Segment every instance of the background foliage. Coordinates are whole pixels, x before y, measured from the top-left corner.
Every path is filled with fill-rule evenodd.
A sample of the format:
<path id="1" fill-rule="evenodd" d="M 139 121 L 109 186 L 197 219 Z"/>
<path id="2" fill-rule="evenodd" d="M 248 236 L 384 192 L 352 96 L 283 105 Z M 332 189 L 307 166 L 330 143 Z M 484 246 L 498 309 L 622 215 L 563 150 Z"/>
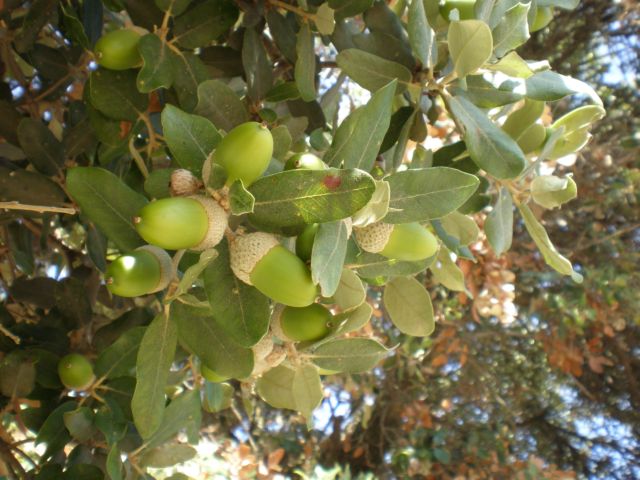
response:
<path id="1" fill-rule="evenodd" d="M 204 473 L 266 478 L 276 474 L 397 478 L 631 478 L 639 475 L 638 442 L 638 191 L 638 7 L 630 2 L 536 2 L 577 9 L 554 8 L 554 22 L 530 36 L 501 37 L 497 24 L 509 5 L 514 26 L 528 23 L 516 2 L 478 2 L 487 14 L 491 50 L 483 54 L 484 28 L 462 22 L 449 27 L 431 2 L 344 2 L 108 1 L 61 2 L 39 0 L 2 2 L 0 133 L 0 201 L 43 207 L 29 212 L 3 202 L 2 220 L 1 398 L 0 472 L 19 478 L 152 478 L 142 470 L 190 460 L 197 451 L 189 444 L 214 442 L 193 478 L 206 478 Z M 233 126 L 251 119 L 267 122 L 275 138 L 274 158 L 268 173 L 277 173 L 291 152 L 313 150 L 332 166 L 370 171 L 365 180 L 343 171 L 343 210 L 326 219 L 326 211 L 291 205 L 289 211 L 252 205 L 241 188 L 234 213 L 252 212 L 254 227 L 295 235 L 297 211 L 311 212 L 307 222 L 340 219 L 355 202 L 373 199 L 373 188 L 357 201 L 351 181 L 369 184 L 412 160 L 411 167 L 441 168 L 386 176 L 391 191 L 387 221 L 429 221 L 445 246 L 459 254 L 455 264 L 443 249 L 431 269 L 417 277 L 429 292 L 437 325 L 431 337 L 408 337 L 383 295 L 408 288 L 402 282 L 428 266 L 400 265 L 387 287 L 374 286 L 379 271 L 365 265 L 366 255 L 348 266 L 369 282 L 366 299 L 374 314 L 353 333 L 397 348 L 370 372 L 325 376 L 322 402 L 307 426 L 299 414 L 270 406 L 253 393 L 250 382 L 203 383 L 186 349 L 210 355 L 197 345 L 197 324 L 209 324 L 189 306 L 176 302 L 174 318 L 180 339 L 176 354 L 141 362 L 137 353 L 143 339 L 155 348 L 154 332 L 172 328 L 168 318 L 159 316 L 161 297 L 125 299 L 109 296 L 100 274 L 117 254 L 142 244 L 128 221 L 151 198 L 167 197 L 167 169 L 179 166 L 199 173 L 206 155 Z M 486 109 L 520 102 L 523 82 L 527 98 L 548 103 L 531 122 L 513 121 L 517 131 L 537 120 L 545 126 L 580 105 L 595 87 L 608 113 L 595 127 L 590 145 L 576 155 L 537 163 L 532 175 L 573 173 L 580 197 L 561 209 L 545 210 L 530 202 L 533 218 L 542 218 L 551 239 L 585 279 L 580 285 L 548 268 L 546 260 L 567 275 L 566 264 L 533 243 L 521 216 L 515 215 L 512 240 L 486 226 L 512 215 L 508 191 L 522 200 L 531 179 L 510 183 L 524 167 L 523 148 L 501 132 L 497 120 L 514 113 L 507 107 L 487 117 Z M 149 30 L 138 47 L 145 62 L 140 69 L 116 72 L 94 66 L 91 48 L 106 30 L 133 25 Z M 72 350 L 89 355 L 105 388 L 92 397 L 63 390 L 54 368 L 59 358 Z M 488 85 L 475 71 L 493 65 L 515 47 L 522 59 L 548 60 L 553 71 L 585 81 L 581 85 L 538 72 L 537 83 L 519 62 L 502 67 L 515 83 Z M 167 365 L 167 391 L 145 392 L 135 382 L 157 371 L 159 359 Z M 259 202 L 286 184 L 267 178 L 250 189 Z M 431 190 L 469 188 L 468 196 L 429 197 Z M 501 156 L 487 155 L 486 131 Z M 187 253 L 180 268 L 183 272 L 199 258 Z M 465 53 L 464 35 L 474 35 L 473 52 Z M 402 203 L 413 194 L 425 197 L 417 204 Z M 223 246 L 209 271 L 227 255 Z M 446 82 L 450 98 L 435 83 Z M 105 210 L 121 212 L 116 221 Z M 456 143 L 464 131 L 466 146 Z M 120 451 L 129 453 L 123 466 Z"/>

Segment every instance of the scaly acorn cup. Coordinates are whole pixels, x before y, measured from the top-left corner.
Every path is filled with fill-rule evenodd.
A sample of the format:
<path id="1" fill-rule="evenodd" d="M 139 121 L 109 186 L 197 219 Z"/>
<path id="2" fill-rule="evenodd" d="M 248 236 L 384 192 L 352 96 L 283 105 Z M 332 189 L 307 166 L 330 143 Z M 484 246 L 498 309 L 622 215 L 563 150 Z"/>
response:
<path id="1" fill-rule="evenodd" d="M 238 179 L 242 180 L 244 186 L 248 186 L 260 177 L 267 168 L 272 157 L 273 151 L 273 136 L 266 126 L 256 122 L 246 122 L 234 128 L 221 140 L 214 153 L 214 161 L 223 167 L 227 173 L 226 185 L 230 185 Z"/>
<path id="2" fill-rule="evenodd" d="M 290 307 L 285 307 L 280 314 L 278 320 L 282 331 L 287 338 L 295 342 L 310 341 L 316 341 L 325 337 L 330 331 L 330 326 L 333 316 L 329 310 L 320 304 L 315 303 L 302 308 Z"/>
<path id="3" fill-rule="evenodd" d="M 415 261 L 425 259 L 435 254 L 438 248 L 438 242 L 435 236 L 423 226 L 416 222 L 404 224 L 390 224 L 379 222 L 362 228 L 354 228 L 356 241 L 363 250 L 373 253 L 378 253 L 389 258 L 406 261 Z"/>
<path id="4" fill-rule="evenodd" d="M 86 357 L 80 354 L 74 353 L 65 356 L 58 362 L 58 373 L 61 381 L 67 388 L 77 390 L 84 390 L 90 387 L 96 379 L 93 370 L 93 366 Z"/>
<path id="5" fill-rule="evenodd" d="M 169 189 L 172 196 L 186 196 L 195 194 L 202 186 L 202 182 L 187 169 L 176 169 L 171 173 Z"/>
<path id="6" fill-rule="evenodd" d="M 142 238 L 149 243 L 168 250 L 191 249 L 200 251 L 212 248 L 220 242 L 228 225 L 228 214 L 216 201 L 208 197 L 197 195 L 197 196 L 165 198 L 147 204 L 134 219 L 135 227 Z"/>
<path id="7" fill-rule="evenodd" d="M 107 287 L 111 293 L 124 297 L 137 297 L 162 290 L 167 287 L 173 277 L 173 267 L 171 257 L 163 250 L 154 246 L 148 245 L 140 247 L 131 253 L 120 256 L 109 265 L 106 272 L 106 281 Z"/>
<path id="8" fill-rule="evenodd" d="M 303 307 L 313 303 L 317 295 L 317 288 L 314 284 L 309 270 L 302 260 L 293 253 L 281 245 L 275 236 L 262 232 L 256 232 L 236 237 L 230 244 L 230 266 L 237 278 L 246 283 L 254 286 L 265 295 L 277 302 L 288 306 Z"/>
<path id="9" fill-rule="evenodd" d="M 309 153 L 298 153 L 289 158 L 285 164 L 284 170 L 300 169 L 315 170 L 324 170 L 328 168 L 328 167 L 320 158 L 313 154 Z"/>
<path id="10" fill-rule="evenodd" d="M 101 37 L 95 44 L 95 50 L 97 62 L 104 67 L 113 70 L 125 70 L 137 67 L 143 62 L 138 50 L 138 45 L 141 35 L 135 31 L 130 29 L 121 29 L 110 32 Z"/>

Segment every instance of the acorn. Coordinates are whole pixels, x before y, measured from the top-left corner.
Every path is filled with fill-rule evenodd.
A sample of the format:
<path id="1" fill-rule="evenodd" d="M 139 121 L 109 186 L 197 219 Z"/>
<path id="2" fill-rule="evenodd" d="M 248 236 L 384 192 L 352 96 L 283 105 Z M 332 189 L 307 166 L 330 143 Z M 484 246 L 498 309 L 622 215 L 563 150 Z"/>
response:
<path id="1" fill-rule="evenodd" d="M 297 256 L 304 261 L 307 262 L 311 259 L 314 241 L 320 224 L 311 224 L 306 226 L 296 239 L 295 250 Z"/>
<path id="2" fill-rule="evenodd" d="M 552 21 L 553 17 L 553 8 L 550 6 L 537 6 L 535 18 L 530 28 L 530 33 L 533 33 L 544 28 Z"/>
<path id="3" fill-rule="evenodd" d="M 318 303 L 315 303 L 305 307 L 299 308 L 287 306 L 281 312 L 277 320 L 282 331 L 288 340 L 296 342 L 309 341 L 316 341 L 325 337 L 330 331 L 330 326 L 333 316 L 329 310 Z"/>
<path id="4" fill-rule="evenodd" d="M 125 70 L 137 67 L 141 65 L 142 59 L 138 50 L 138 45 L 141 35 L 132 29 L 125 28 L 109 32 L 98 39 L 95 45 L 96 58 L 99 65 L 112 70 Z"/>
<path id="5" fill-rule="evenodd" d="M 86 357 L 80 354 L 73 353 L 65 356 L 58 362 L 58 373 L 61 381 L 67 388 L 77 390 L 85 390 L 91 386 L 95 381 L 95 377 L 92 365 Z"/>
<path id="6" fill-rule="evenodd" d="M 201 251 L 211 248 L 218 244 L 223 236 L 228 224 L 228 214 L 216 201 L 211 198 L 200 195 L 195 196 L 166 198 L 154 201 L 142 208 L 138 217 L 134 218 L 135 227 L 142 238 L 149 243 L 169 250 L 190 249 Z"/>
<path id="7" fill-rule="evenodd" d="M 438 248 L 438 242 L 435 236 L 423 226 L 416 222 L 404 224 L 390 224 L 378 222 L 362 228 L 354 228 L 356 241 L 363 250 L 373 253 L 377 253 L 389 258 L 406 261 L 417 261 L 433 256 Z"/>
<path id="8" fill-rule="evenodd" d="M 195 194 L 202 186 L 202 182 L 187 169 L 176 169 L 171 174 L 169 188 L 172 196 L 187 196 Z"/>
<path id="9" fill-rule="evenodd" d="M 212 383 L 220 383 L 230 379 L 230 377 L 221 375 L 209 368 L 202 364 L 200 368 L 201 375 L 208 381 Z"/>
<path id="10" fill-rule="evenodd" d="M 120 256 L 109 265 L 106 272 L 106 281 L 107 287 L 111 293 L 124 297 L 137 297 L 162 290 L 167 287 L 174 275 L 174 271 L 171 258 L 164 250 L 154 246 L 146 245 L 139 248 L 128 254 Z"/>
<path id="11" fill-rule="evenodd" d="M 328 167 L 320 158 L 313 154 L 309 153 L 298 153 L 289 158 L 285 164 L 284 170 L 302 169 L 311 170 L 324 170 L 328 168 Z"/>
<path id="12" fill-rule="evenodd" d="M 230 265 L 236 277 L 247 284 L 255 286 L 258 290 L 275 301 L 289 306 L 302 307 L 313 303 L 317 295 L 317 289 L 312 280 L 310 271 L 300 258 L 280 244 L 276 237 L 270 234 L 262 232 L 256 232 L 237 237 L 230 243 Z"/>
<path id="13" fill-rule="evenodd" d="M 225 169 L 227 173 L 226 185 L 230 185 L 239 178 L 246 187 L 259 178 L 269 165 L 273 152 L 273 136 L 266 126 L 256 122 L 246 122 L 234 128 L 221 140 L 214 153 L 214 161 Z"/>

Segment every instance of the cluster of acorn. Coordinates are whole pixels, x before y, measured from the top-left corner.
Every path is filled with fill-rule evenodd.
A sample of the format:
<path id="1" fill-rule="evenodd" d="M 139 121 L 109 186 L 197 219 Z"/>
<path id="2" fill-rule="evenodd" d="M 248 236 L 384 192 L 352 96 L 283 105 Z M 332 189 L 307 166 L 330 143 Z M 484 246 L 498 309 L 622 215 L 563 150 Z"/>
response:
<path id="1" fill-rule="evenodd" d="M 164 290 L 175 277 L 174 265 L 167 250 L 190 250 L 201 251 L 215 247 L 222 239 L 228 229 L 228 213 L 215 198 L 197 192 L 203 184 L 186 170 L 175 170 L 171 180 L 172 197 L 153 201 L 143 207 L 133 221 L 138 233 L 148 244 L 117 258 L 111 262 L 106 271 L 107 288 L 114 294 L 124 297 L 136 297 Z M 314 224 L 306 227 L 296 240 L 295 253 L 284 247 L 274 235 L 262 232 L 229 235 L 230 266 L 237 278 L 257 289 L 282 307 L 277 308 L 272 329 L 282 340 L 295 342 L 319 340 L 329 333 L 333 315 L 328 308 L 316 302 L 318 291 L 308 266 L 318 225 Z M 273 137 L 266 127 L 256 122 L 247 122 L 232 129 L 221 141 L 209 159 L 223 168 L 227 175 L 227 187 L 239 179 L 248 187 L 263 174 L 272 159 Z M 430 257 L 436 253 L 438 246 L 436 238 L 419 223 L 400 224 L 396 225 L 379 222 L 368 226 L 353 228 L 356 241 L 363 250 L 399 260 L 414 261 Z M 102 66 L 117 70 L 139 66 L 140 58 L 137 48 L 139 33 L 125 29 L 109 33 L 96 43 L 97 59 Z M 62 380 L 68 388 L 87 389 L 95 380 L 91 365 L 83 355 L 71 354 L 61 360 L 58 371 Z M 321 159 L 311 153 L 298 153 L 286 162 L 284 169 L 308 169 L 319 170 L 328 168 Z M 258 361 L 270 355 L 283 359 L 283 352 L 273 348 L 273 342 L 269 336 L 253 348 Z M 204 366 L 202 375 L 213 381 L 225 380 Z"/>

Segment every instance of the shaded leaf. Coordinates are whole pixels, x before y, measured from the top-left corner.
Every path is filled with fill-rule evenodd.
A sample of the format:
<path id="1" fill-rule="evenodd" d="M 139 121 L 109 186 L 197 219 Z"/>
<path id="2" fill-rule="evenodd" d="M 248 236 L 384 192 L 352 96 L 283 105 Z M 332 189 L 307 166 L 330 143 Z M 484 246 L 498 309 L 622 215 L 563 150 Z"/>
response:
<path id="1" fill-rule="evenodd" d="M 371 92 L 375 92 L 395 81 L 394 88 L 396 94 L 401 93 L 408 87 L 411 82 L 411 72 L 404 66 L 399 63 L 393 62 L 367 52 L 356 49 L 347 49 L 340 52 L 336 58 L 339 67 L 354 81 Z"/>
<path id="2" fill-rule="evenodd" d="M 315 408 L 319 406 L 323 398 L 323 391 L 319 373 L 316 366 L 309 364 L 302 364 L 297 367 L 295 371 L 292 383 L 292 392 L 296 407 L 296 410 L 300 412 L 305 418 L 310 419 Z"/>
<path id="3" fill-rule="evenodd" d="M 138 45 L 138 49 L 143 60 L 143 65 L 138 73 L 137 80 L 137 85 L 140 92 L 148 93 L 159 88 L 170 88 L 173 82 L 173 72 L 175 68 L 175 57 L 165 42 L 163 42 L 156 34 L 149 34 L 140 38 Z"/>
<path id="4" fill-rule="evenodd" d="M 465 129 L 464 138 L 469 154 L 475 163 L 490 174 L 498 179 L 513 178 L 522 172 L 526 164 L 525 156 L 517 143 L 490 120 L 485 113 L 462 96 L 449 98 L 449 104 L 451 111 L 463 125 Z"/>
<path id="5" fill-rule="evenodd" d="M 270 300 L 255 288 L 240 281 L 233 273 L 229 265 L 229 253 L 227 241 L 223 241 L 216 247 L 219 252 L 219 256 L 207 266 L 203 276 L 205 290 L 213 312 L 213 320 L 235 342 L 244 347 L 250 347 L 254 345 L 267 333 L 270 319 Z M 221 373 L 215 364 L 217 372 Z"/>
<path id="6" fill-rule="evenodd" d="M 487 217 L 484 227 L 487 238 L 495 253 L 499 256 L 510 249 L 513 235 L 513 205 L 510 193 L 504 186 L 499 192 L 498 198 L 494 207 Z"/>
<path id="7" fill-rule="evenodd" d="M 315 100 L 316 96 L 315 80 L 316 68 L 316 61 L 314 49 L 314 38 L 308 23 L 304 23 L 301 27 L 297 35 L 297 42 L 296 46 L 297 58 L 295 65 L 295 71 L 294 75 L 296 84 L 302 100 L 309 102 Z"/>
<path id="8" fill-rule="evenodd" d="M 433 308 L 430 296 L 423 285 L 415 279 L 410 277 L 397 277 L 390 280 L 385 287 L 383 297 L 384 304 L 392 322 L 401 332 L 411 336 L 422 337 L 431 335 L 435 328 Z"/>
<path id="9" fill-rule="evenodd" d="M 111 172 L 97 167 L 77 167 L 68 171 L 66 184 L 68 191 L 81 208 L 81 212 L 97 225 L 104 234 L 113 241 L 121 250 L 126 251 L 132 250 L 144 243 L 136 231 L 132 220 L 147 202 L 145 198 L 130 188 Z"/>
<path id="10" fill-rule="evenodd" d="M 328 169 L 323 171 L 313 170 L 290 170 L 261 178 L 251 185 L 249 190 L 255 198 L 254 211 L 250 216 L 262 225 L 282 227 L 304 224 L 328 222 L 348 217 L 363 207 L 369 200 L 375 188 L 374 180 L 362 170 L 346 170 Z"/>
<path id="11" fill-rule="evenodd" d="M 488 61 L 492 54 L 493 48 L 493 41 L 491 31 L 488 25 L 482 21 L 478 20 L 464 20 L 450 22 L 447 39 L 450 53 L 454 66 L 455 71 L 459 77 L 463 77 L 474 72 Z"/>
<path id="12" fill-rule="evenodd" d="M 62 144 L 44 124 L 37 120 L 29 118 L 24 118 L 18 126 L 17 133 L 20 145 L 29 160 L 38 171 L 46 175 L 57 175 L 61 173 L 65 157 L 64 148 Z"/>
<path id="13" fill-rule="evenodd" d="M 322 344 L 310 354 L 311 360 L 318 366 L 324 369 L 350 373 L 358 373 L 370 371 L 381 360 L 386 357 L 389 351 L 382 345 L 374 340 L 366 338 L 348 338 L 346 339 L 338 339 Z"/>
<path id="14" fill-rule="evenodd" d="M 570 276 L 575 282 L 580 283 L 583 281 L 583 277 L 573 269 L 571 262 L 559 253 L 551 242 L 547 233 L 543 226 L 536 218 L 530 209 L 527 205 L 519 205 L 518 208 L 523 218 L 527 230 L 538 247 L 548 265 L 561 274 Z"/>
<path id="15" fill-rule="evenodd" d="M 253 368 L 253 352 L 234 343 L 231 339 L 214 319 L 211 309 L 194 307 L 178 302 L 173 302 L 171 309 L 171 316 L 178 325 L 180 343 L 188 350 L 200 357 L 204 364 L 221 375 L 236 378 L 244 378 L 250 375 Z"/>
<path id="16" fill-rule="evenodd" d="M 394 80 L 374 94 L 366 105 L 357 109 L 348 116 L 337 129 L 331 146 L 324 156 L 325 163 L 337 167 L 344 163 L 345 168 L 358 168 L 368 171 L 372 168 L 390 123 L 392 102 L 394 96 L 396 80 Z"/>
<path id="17" fill-rule="evenodd" d="M 162 424 L 165 405 L 165 391 L 170 367 L 173 361 L 177 343 L 177 328 L 175 322 L 168 316 L 160 313 L 146 329 L 139 348 L 136 365 L 136 386 L 131 402 L 131 408 L 135 425 L 142 438 L 147 439 L 151 437 Z"/>
<path id="18" fill-rule="evenodd" d="M 247 121 L 248 117 L 247 112 L 241 100 L 230 87 L 218 80 L 208 80 L 199 84 L 197 88 L 198 103 L 195 109 L 195 113 L 208 119 L 218 128 L 228 132 L 236 126 Z"/>
<path id="19" fill-rule="evenodd" d="M 176 161 L 181 167 L 191 170 L 196 176 L 200 176 L 204 162 L 221 139 L 221 136 L 211 122 L 203 117 L 186 113 L 178 108 L 168 104 L 164 109 L 161 116 L 164 136 L 168 146 Z"/>
<path id="20" fill-rule="evenodd" d="M 390 184 L 391 193 L 388 214 L 383 218 L 388 223 L 405 223 L 439 218 L 448 214 L 460 207 L 476 190 L 479 184 L 478 178 L 474 176 L 449 167 L 433 167 L 420 169 L 412 169 L 394 173 L 384 179 Z"/>
<path id="21" fill-rule="evenodd" d="M 314 283 L 319 284 L 321 291 L 323 297 L 331 297 L 336 291 L 340 282 L 347 246 L 348 234 L 347 227 L 344 221 L 334 221 L 336 222 L 321 223 L 315 236 L 311 259 L 311 272 Z"/>
<path id="22" fill-rule="evenodd" d="M 257 33 L 252 27 L 245 30 L 242 52 L 242 61 L 247 82 L 249 97 L 254 101 L 258 101 L 264 98 L 266 94 L 272 87 L 273 83 L 272 64 L 268 57 L 264 46 L 261 40 L 261 34 Z"/>
<path id="23" fill-rule="evenodd" d="M 148 108 L 148 96 L 138 91 L 137 84 L 137 75 L 135 69 L 116 71 L 101 68 L 92 72 L 89 78 L 90 101 L 95 108 L 108 117 L 117 120 L 135 121 Z"/>
<path id="24" fill-rule="evenodd" d="M 146 327 L 135 327 L 125 332 L 112 344 L 101 352 L 95 363 L 94 370 L 97 377 L 107 376 L 107 378 L 116 378 L 122 376 L 130 376 L 134 374 L 138 351 L 143 337 L 146 331 Z"/>
<path id="25" fill-rule="evenodd" d="M 235 24 L 239 13 L 233 2 L 226 0 L 207 0 L 202 3 L 197 4 L 175 19 L 174 26 L 175 41 L 181 46 L 186 49 L 192 49 L 205 46 L 224 33 Z"/>

